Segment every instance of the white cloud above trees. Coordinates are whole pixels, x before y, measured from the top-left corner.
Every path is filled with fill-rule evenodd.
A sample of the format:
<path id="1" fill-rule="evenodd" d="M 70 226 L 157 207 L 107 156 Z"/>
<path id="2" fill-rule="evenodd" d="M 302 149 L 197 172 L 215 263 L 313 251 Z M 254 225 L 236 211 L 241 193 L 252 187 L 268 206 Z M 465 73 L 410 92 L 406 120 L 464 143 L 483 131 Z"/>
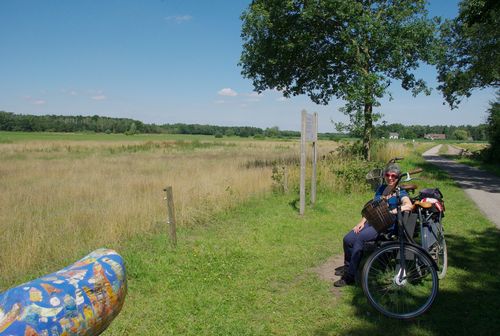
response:
<path id="1" fill-rule="evenodd" d="M 233 97 L 238 95 L 238 93 L 234 90 L 230 88 L 224 88 L 218 91 L 218 95 L 223 96 L 228 96 Z"/>

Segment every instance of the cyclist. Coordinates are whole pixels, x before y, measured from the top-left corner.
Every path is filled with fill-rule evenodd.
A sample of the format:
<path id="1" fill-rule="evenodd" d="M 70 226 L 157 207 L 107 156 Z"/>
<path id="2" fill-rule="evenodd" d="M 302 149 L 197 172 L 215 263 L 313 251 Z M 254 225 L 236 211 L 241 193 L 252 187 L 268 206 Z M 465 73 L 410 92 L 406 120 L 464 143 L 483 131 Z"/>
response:
<path id="1" fill-rule="evenodd" d="M 367 221 L 364 216 L 360 221 L 343 239 L 344 259 L 344 265 L 336 269 L 335 275 L 341 275 L 340 279 L 334 282 L 334 287 L 342 287 L 347 285 L 351 285 L 355 283 L 355 276 L 362 256 L 363 246 L 365 242 L 376 240 L 378 233 Z M 387 200 L 390 212 L 395 215 L 397 212 L 397 198 L 394 192 L 387 195 L 383 195 L 386 188 L 391 186 L 393 191 L 401 172 L 399 165 L 394 163 L 389 163 L 384 170 L 384 177 L 385 183 L 379 186 L 376 191 L 374 199 L 377 200 L 383 198 Z M 402 203 L 401 210 L 408 211 L 412 209 L 412 203 L 406 191 L 401 190 L 400 195 Z M 394 215 L 394 224 L 396 224 L 397 217 Z"/>

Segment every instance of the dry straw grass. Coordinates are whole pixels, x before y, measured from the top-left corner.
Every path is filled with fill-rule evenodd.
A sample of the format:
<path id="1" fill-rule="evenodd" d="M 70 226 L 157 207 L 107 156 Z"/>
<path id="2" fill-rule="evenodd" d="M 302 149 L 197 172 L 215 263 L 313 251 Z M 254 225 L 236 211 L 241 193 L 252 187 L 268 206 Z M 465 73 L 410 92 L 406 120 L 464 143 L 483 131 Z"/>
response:
<path id="1" fill-rule="evenodd" d="M 299 155 L 297 142 L 249 142 L 227 143 L 169 142 L 115 143 L 61 141 L 57 142 L 30 142 L 19 144 L 0 144 L 0 247 L 0 289 L 10 285 L 27 274 L 37 274 L 56 269 L 96 248 L 104 246 L 115 247 L 131 236 L 165 229 L 166 207 L 163 188 L 169 185 L 173 187 L 177 221 L 179 226 L 198 225 L 207 222 L 215 212 L 226 209 L 251 196 L 267 192 L 272 185 L 270 165 L 252 166 L 247 162 L 282 160 Z M 322 151 L 329 151 L 335 145 L 329 142 Z"/>
<path id="2" fill-rule="evenodd" d="M 412 143 L 408 142 L 402 143 L 404 142 L 385 142 L 379 145 L 373 153 L 372 158 L 375 161 L 383 162 L 387 162 L 391 159 L 395 157 L 407 157 L 413 152 L 416 145 Z"/>

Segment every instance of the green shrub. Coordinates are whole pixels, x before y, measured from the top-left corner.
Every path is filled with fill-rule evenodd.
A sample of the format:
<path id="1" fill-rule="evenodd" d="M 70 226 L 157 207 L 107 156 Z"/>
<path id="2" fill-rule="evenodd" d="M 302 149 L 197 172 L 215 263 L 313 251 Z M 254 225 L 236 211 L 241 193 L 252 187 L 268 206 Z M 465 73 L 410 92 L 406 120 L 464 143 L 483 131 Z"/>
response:
<path id="1" fill-rule="evenodd" d="M 500 162 L 500 102 L 497 98 L 497 102 L 492 102 L 489 110 L 490 114 L 488 118 L 488 129 L 487 127 L 489 141 L 491 146 L 484 150 L 484 156 L 487 162 Z"/>

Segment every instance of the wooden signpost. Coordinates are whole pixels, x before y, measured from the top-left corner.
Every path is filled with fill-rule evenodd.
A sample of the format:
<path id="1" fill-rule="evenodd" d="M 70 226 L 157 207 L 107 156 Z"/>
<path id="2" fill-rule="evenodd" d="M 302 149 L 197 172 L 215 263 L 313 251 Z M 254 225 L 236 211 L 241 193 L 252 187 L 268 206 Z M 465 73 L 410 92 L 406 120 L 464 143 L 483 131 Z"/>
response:
<path id="1" fill-rule="evenodd" d="M 172 188 L 173 187 L 169 186 L 164 189 L 165 193 L 166 191 L 166 196 L 165 198 L 167 202 L 167 221 L 169 228 L 169 234 L 171 243 L 175 248 L 177 245 L 176 224 L 175 213 L 173 195 Z"/>
<path id="2" fill-rule="evenodd" d="M 316 186 L 317 152 L 317 113 L 309 114 L 306 110 L 302 110 L 301 115 L 302 120 L 301 125 L 301 154 L 300 156 L 301 160 L 300 183 L 300 215 L 303 215 L 305 210 L 305 194 L 306 173 L 307 151 L 307 142 L 312 142 L 313 151 L 312 158 L 311 194 L 311 204 L 314 204 L 316 200 Z"/>

